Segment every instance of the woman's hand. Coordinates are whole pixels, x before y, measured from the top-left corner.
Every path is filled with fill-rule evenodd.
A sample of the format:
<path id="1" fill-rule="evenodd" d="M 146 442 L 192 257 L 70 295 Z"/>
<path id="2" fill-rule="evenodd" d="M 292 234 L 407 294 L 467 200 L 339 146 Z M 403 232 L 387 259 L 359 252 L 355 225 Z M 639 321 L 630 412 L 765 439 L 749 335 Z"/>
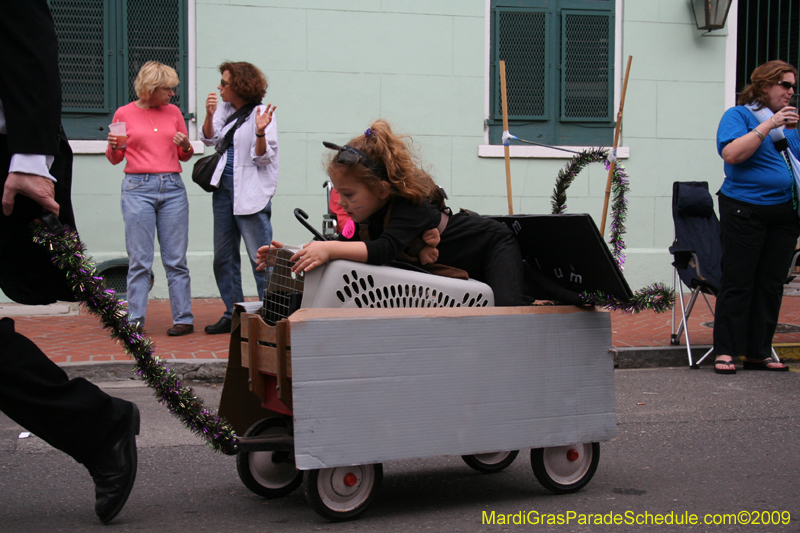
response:
<path id="1" fill-rule="evenodd" d="M 181 132 L 177 132 L 173 139 L 173 143 L 182 148 L 186 152 L 191 151 L 191 144 L 187 135 Z"/>
<path id="2" fill-rule="evenodd" d="M 271 241 L 270 245 L 260 247 L 257 251 L 257 266 L 256 270 L 259 271 L 264 270 L 267 266 L 272 267 L 274 266 L 274 256 L 271 257 L 270 250 L 276 248 L 283 248 L 284 244 L 277 241 Z"/>
<path id="3" fill-rule="evenodd" d="M 795 107 L 787 106 L 774 114 L 772 118 L 767 122 L 771 130 L 783 126 L 784 126 L 788 123 L 796 124 L 800 118 Z"/>
<path id="4" fill-rule="evenodd" d="M 313 241 L 306 244 L 291 257 L 290 261 L 295 262 L 291 270 L 296 273 L 309 271 L 328 262 L 331 258 L 330 244 L 336 244 L 328 241 Z"/>
<path id="5" fill-rule="evenodd" d="M 217 95 L 215 92 L 211 92 L 208 96 L 205 104 L 207 115 L 213 116 L 217 108 Z"/>
<path id="6" fill-rule="evenodd" d="M 118 142 L 117 137 L 109 133 L 107 137 L 108 143 L 112 150 L 119 150 L 118 146 L 119 146 Z"/>
<path id="7" fill-rule="evenodd" d="M 271 104 L 267 104 L 266 108 L 264 110 L 263 115 L 259 109 L 257 110 L 256 125 L 256 134 L 263 135 L 267 126 L 271 123 L 273 114 L 277 106 L 272 106 Z"/>

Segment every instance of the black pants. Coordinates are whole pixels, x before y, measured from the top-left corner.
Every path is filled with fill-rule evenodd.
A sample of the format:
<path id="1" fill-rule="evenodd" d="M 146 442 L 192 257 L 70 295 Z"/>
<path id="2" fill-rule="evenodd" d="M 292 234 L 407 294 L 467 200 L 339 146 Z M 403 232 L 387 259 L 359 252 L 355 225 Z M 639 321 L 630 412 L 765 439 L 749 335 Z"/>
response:
<path id="1" fill-rule="evenodd" d="M 528 297 L 521 251 L 512 231 L 503 224 L 476 214 L 463 211 L 451 216 L 438 247 L 440 263 L 466 270 L 470 278 L 487 283 L 493 290 L 496 306 L 520 306 L 530 304 L 532 299 Z"/>
<path id="2" fill-rule="evenodd" d="M 765 359 L 771 356 L 771 345 L 778 319 L 782 298 L 783 288 L 800 230 L 800 222 L 791 201 L 776 205 L 755 205 L 734 200 L 719 193 L 720 226 L 722 250 L 722 275 L 721 288 L 717 298 L 714 325 L 714 346 L 716 355 L 744 356 L 755 359 Z"/>
<path id="3" fill-rule="evenodd" d="M 81 463 L 90 462 L 96 452 L 112 444 L 124 428 L 125 408 L 127 402 L 109 396 L 93 384 L 81 378 L 70 380 L 64 371 L 54 363 L 31 341 L 14 330 L 14 321 L 3 317 L 0 321 L 0 410 L 17 423 Z"/>

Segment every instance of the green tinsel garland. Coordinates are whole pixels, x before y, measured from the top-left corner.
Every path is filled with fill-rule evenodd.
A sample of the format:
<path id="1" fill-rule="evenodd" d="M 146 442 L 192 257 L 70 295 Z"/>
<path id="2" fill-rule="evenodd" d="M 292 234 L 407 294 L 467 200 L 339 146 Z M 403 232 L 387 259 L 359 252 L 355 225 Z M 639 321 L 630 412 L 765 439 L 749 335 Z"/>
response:
<path id="1" fill-rule="evenodd" d="M 85 249 L 76 232 L 68 228 L 59 233 L 48 230 L 44 225 L 34 225 L 34 241 L 46 247 L 51 252 L 51 261 L 65 273 L 69 285 L 76 298 L 92 313 L 99 317 L 104 328 L 110 330 L 112 337 L 121 341 L 125 350 L 135 361 L 134 370 L 155 393 L 157 399 L 171 411 L 189 429 L 206 440 L 213 450 L 231 454 L 236 452 L 237 436 L 228 422 L 207 410 L 191 388 L 182 386 L 178 377 L 163 360 L 153 355 L 155 350 L 153 342 L 143 335 L 140 325 L 129 323 L 126 310 L 116 298 L 113 290 L 107 289 L 103 278 L 99 276 L 91 259 L 85 255 Z"/>
<path id="2" fill-rule="evenodd" d="M 669 311 L 674 304 L 675 292 L 661 284 L 657 283 L 636 291 L 630 300 L 622 301 L 613 296 L 600 293 L 581 293 L 581 297 L 587 304 L 600 306 L 612 310 L 620 310 L 630 313 L 637 313 L 648 309 L 659 313 Z M 629 182 L 624 167 L 617 162 L 612 173 L 612 192 L 610 234 L 609 243 L 612 254 L 620 270 L 624 270 L 625 257 L 624 252 L 626 246 L 623 237 L 625 233 L 625 219 L 627 215 L 627 201 L 625 196 L 629 189 Z M 570 161 L 558 174 L 554 191 L 551 196 L 552 214 L 563 214 L 566 210 L 566 191 L 583 168 L 591 163 L 602 162 L 610 169 L 609 149 L 599 148 L 584 151 L 574 156 Z"/>

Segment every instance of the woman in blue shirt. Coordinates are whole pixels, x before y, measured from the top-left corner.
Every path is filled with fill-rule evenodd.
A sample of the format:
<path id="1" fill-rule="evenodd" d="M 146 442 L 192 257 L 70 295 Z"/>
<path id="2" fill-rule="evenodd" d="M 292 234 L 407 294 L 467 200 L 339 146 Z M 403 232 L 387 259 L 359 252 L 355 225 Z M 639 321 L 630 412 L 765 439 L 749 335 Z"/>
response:
<path id="1" fill-rule="evenodd" d="M 771 61 L 756 68 L 751 75 L 751 82 L 740 95 L 737 106 L 726 111 L 721 120 L 717 134 L 717 148 L 724 161 L 725 178 L 719 193 L 722 253 L 722 281 L 716 304 L 714 333 L 715 373 L 732 374 L 736 372 L 732 357 L 744 357 L 744 370 L 789 371 L 787 366 L 772 359 L 771 345 L 779 315 L 783 286 L 800 230 L 797 209 L 797 194 L 787 154 L 780 152 L 782 142 L 775 143 L 769 132 L 782 129 L 789 145 L 782 147 L 800 158 L 800 139 L 797 132 L 798 113 L 788 104 L 795 90 L 797 69 L 782 61 Z M 759 120 L 754 113 L 759 111 L 766 116 Z"/>

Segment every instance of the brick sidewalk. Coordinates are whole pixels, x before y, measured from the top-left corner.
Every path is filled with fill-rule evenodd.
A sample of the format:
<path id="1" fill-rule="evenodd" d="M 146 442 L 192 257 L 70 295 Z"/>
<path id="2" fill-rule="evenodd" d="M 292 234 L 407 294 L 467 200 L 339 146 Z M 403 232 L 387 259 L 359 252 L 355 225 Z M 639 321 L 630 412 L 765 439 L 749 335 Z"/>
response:
<path id="1" fill-rule="evenodd" d="M 80 315 L 15 317 L 17 331 L 33 339 L 54 362 L 61 363 L 124 361 L 131 360 L 101 326 L 96 317 L 81 309 Z M 172 324 L 168 300 L 149 300 L 146 333 L 155 341 L 156 355 L 167 360 L 226 360 L 228 355 L 229 335 L 206 335 L 203 331 L 204 326 L 215 323 L 222 314 L 223 305 L 220 299 L 194 299 L 192 309 L 195 319 L 195 333 L 181 337 L 168 337 L 165 332 Z M 612 343 L 615 348 L 670 347 L 671 313 L 657 314 L 649 311 L 636 315 L 627 315 L 621 312 L 612 312 Z M 712 329 L 700 325 L 713 319 L 704 301 L 699 300 L 690 320 L 690 332 L 693 345 L 712 344 Z M 780 322 L 800 326 L 800 296 L 784 296 Z M 800 343 L 800 332 L 775 335 L 774 343 Z"/>
<path id="2" fill-rule="evenodd" d="M 15 317 L 16 330 L 34 340 L 39 347 L 56 363 L 127 361 L 132 360 L 101 326 L 98 318 L 81 308 L 79 315 L 57 316 Z M 204 326 L 215 323 L 222 315 L 224 308 L 221 299 L 193 299 L 192 310 L 194 316 L 195 332 L 181 337 L 170 337 L 165 333 L 173 324 L 168 300 L 149 300 L 145 332 L 155 343 L 155 355 L 164 359 L 179 359 L 184 360 L 199 359 L 208 360 L 219 359 L 226 360 L 228 356 L 229 335 L 208 335 L 203 332 Z"/>

